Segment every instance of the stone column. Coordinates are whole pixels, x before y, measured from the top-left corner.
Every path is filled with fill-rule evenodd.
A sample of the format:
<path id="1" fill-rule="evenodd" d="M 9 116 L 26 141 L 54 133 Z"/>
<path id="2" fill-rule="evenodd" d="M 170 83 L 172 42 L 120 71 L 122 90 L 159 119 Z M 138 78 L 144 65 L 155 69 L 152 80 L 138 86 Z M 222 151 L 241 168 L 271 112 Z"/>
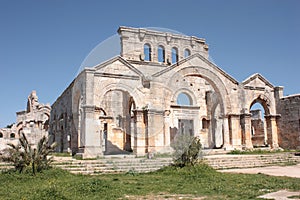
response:
<path id="1" fill-rule="evenodd" d="M 242 121 L 241 126 L 242 124 L 242 132 L 243 136 L 242 134 L 243 141 L 242 141 L 243 143 L 242 144 L 248 149 L 252 149 L 253 147 L 252 143 L 251 128 L 251 115 L 250 113 L 246 113 L 241 115 Z"/>
<path id="2" fill-rule="evenodd" d="M 223 119 L 224 136 L 223 140 L 224 140 L 223 148 L 227 149 L 230 148 L 230 137 L 229 133 L 230 135 L 229 129 L 228 118 L 226 115 Z"/>
<path id="3" fill-rule="evenodd" d="M 277 128 L 278 130 L 277 123 L 277 118 L 281 116 L 277 115 L 266 115 L 265 118 L 266 118 L 267 130 L 267 142 L 270 146 L 271 144 L 271 148 L 277 148 L 279 147 L 278 142 L 278 135 Z"/>
<path id="4" fill-rule="evenodd" d="M 230 127 L 231 143 L 233 148 L 237 148 L 240 149 L 241 147 L 241 143 L 242 139 L 240 125 L 240 115 L 238 114 L 231 114 L 230 117 Z"/>
<path id="5" fill-rule="evenodd" d="M 168 148 L 170 148 L 170 110 L 165 110 L 164 115 L 164 146 Z"/>
<path id="6" fill-rule="evenodd" d="M 84 135 L 82 144 L 84 145 L 84 150 L 83 155 L 82 153 L 83 158 L 94 158 L 98 156 L 102 156 L 103 154 L 101 147 L 100 135 L 98 134 L 97 133 L 96 128 L 98 125 L 97 126 L 97 122 L 94 118 L 95 113 L 93 112 L 95 111 L 94 106 L 86 105 L 82 105 L 83 110 L 84 120 L 82 129 L 82 133 Z"/>

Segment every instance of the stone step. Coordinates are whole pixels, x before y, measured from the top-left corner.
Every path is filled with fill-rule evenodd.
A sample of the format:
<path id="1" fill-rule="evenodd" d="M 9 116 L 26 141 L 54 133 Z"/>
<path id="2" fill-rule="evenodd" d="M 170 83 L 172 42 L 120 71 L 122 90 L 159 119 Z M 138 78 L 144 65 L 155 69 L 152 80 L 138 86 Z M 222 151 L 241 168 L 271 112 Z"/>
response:
<path id="1" fill-rule="evenodd" d="M 172 158 L 156 158 L 152 159 L 142 158 L 136 158 L 132 156 L 126 157 L 120 156 L 108 157 L 107 157 L 96 160 L 77 160 L 71 157 L 54 157 L 53 166 L 61 168 L 69 171 L 73 173 L 89 174 L 93 175 L 109 173 L 144 172 L 148 172 L 157 170 L 163 167 L 172 163 Z M 283 165 L 295 163 L 300 163 L 300 156 L 296 156 L 292 153 L 279 153 L 275 154 L 243 155 L 230 155 L 226 154 L 214 155 L 210 155 L 204 156 L 204 161 L 211 166 L 216 169 L 243 168 L 256 167 L 260 167 L 274 165 Z M 12 168 L 13 166 L 9 164 L 0 162 L 0 169 Z"/>

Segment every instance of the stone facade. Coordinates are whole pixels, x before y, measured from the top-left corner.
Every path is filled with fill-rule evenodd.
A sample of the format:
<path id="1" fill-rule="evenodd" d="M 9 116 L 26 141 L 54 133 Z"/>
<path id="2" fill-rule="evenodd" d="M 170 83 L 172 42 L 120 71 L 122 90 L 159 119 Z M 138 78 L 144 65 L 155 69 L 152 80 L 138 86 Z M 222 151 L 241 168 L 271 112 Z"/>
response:
<path id="1" fill-rule="evenodd" d="M 209 60 L 208 46 L 204 39 L 172 33 L 144 29 L 125 27 L 120 27 L 118 31 L 120 36 L 121 54 L 93 67 L 85 68 L 74 80 L 52 106 L 50 121 L 50 136 L 59 144 L 58 151 L 81 155 L 85 158 L 101 156 L 107 154 L 133 152 L 139 156 L 151 152 L 168 152 L 172 150 L 170 145 L 177 134 L 187 134 L 200 137 L 204 148 L 214 148 L 233 149 L 252 148 L 257 145 L 252 137 L 254 122 L 251 118 L 251 108 L 255 103 L 259 103 L 263 106 L 265 115 L 264 125 L 264 133 L 258 146 L 267 145 L 273 148 L 278 148 L 278 132 L 283 132 L 278 125 L 282 111 L 277 109 L 277 103 L 283 101 L 279 99 L 280 88 L 275 87 L 260 74 L 254 74 L 244 81 L 240 83 Z"/>
<path id="2" fill-rule="evenodd" d="M 50 115 L 50 111 L 51 109 L 50 104 L 45 105 L 38 102 L 38 97 L 36 91 L 32 91 L 27 100 L 27 106 L 26 110 L 15 113 L 17 114 L 17 121 L 9 127 L 0 129 L 0 150 L 7 148 L 7 143 L 17 144 L 20 134 L 23 133 L 25 134 L 27 138 L 29 143 L 33 146 L 37 144 L 40 139 L 45 135 L 48 136 L 49 121 Z"/>

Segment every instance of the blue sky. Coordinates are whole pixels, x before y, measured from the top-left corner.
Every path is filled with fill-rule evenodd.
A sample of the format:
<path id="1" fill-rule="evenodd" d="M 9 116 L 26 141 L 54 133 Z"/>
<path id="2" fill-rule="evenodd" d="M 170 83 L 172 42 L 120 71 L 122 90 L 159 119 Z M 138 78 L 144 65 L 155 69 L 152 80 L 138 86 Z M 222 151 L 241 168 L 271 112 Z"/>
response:
<path id="1" fill-rule="evenodd" d="M 192 1 L 158 0 L 145 1 L 137 0 L 124 1 L 64 0 L 26 0 L 0 0 L 0 65 L 1 71 L 0 128 L 15 122 L 16 118 L 15 112 L 26 109 L 26 100 L 31 90 L 36 90 L 39 97 L 39 102 L 52 104 L 75 77 L 81 64 L 92 49 L 107 38 L 115 34 L 119 26 L 144 27 L 159 27 L 172 29 L 190 35 L 205 38 L 210 47 L 210 54 L 216 64 L 240 82 L 256 72 L 260 73 L 276 86 L 285 86 L 285 95 L 300 93 L 299 83 L 300 65 L 300 1 L 296 0 L 210 0 L 204 1 L 196 0 Z"/>

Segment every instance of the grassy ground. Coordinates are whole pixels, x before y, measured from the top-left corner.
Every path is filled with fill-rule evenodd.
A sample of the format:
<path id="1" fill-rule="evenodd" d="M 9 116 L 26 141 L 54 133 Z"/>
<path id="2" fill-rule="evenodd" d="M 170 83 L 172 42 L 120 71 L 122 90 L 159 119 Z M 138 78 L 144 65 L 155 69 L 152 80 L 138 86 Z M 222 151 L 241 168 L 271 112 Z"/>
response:
<path id="1" fill-rule="evenodd" d="M 260 174 L 255 175 L 231 174 L 222 174 L 205 165 L 200 165 L 194 168 L 181 168 L 168 167 L 156 172 L 145 174 L 138 174 L 132 171 L 126 174 L 116 174 L 93 176 L 74 175 L 62 170 L 56 169 L 52 169 L 33 176 L 31 174 L 5 173 L 0 174 L 0 180 L 1 184 L 0 191 L 0 199 L 24 199 L 28 200 L 33 199 L 47 199 L 51 200 L 66 199 L 79 200 L 90 199 L 123 199 L 147 196 L 148 197 L 154 197 L 160 193 L 160 197 L 165 198 L 178 194 L 188 194 L 188 198 L 197 197 L 206 197 L 206 199 L 254 199 L 258 196 L 270 192 L 277 191 L 281 189 L 295 190 L 300 191 L 300 179 L 283 177 L 273 177 Z"/>

